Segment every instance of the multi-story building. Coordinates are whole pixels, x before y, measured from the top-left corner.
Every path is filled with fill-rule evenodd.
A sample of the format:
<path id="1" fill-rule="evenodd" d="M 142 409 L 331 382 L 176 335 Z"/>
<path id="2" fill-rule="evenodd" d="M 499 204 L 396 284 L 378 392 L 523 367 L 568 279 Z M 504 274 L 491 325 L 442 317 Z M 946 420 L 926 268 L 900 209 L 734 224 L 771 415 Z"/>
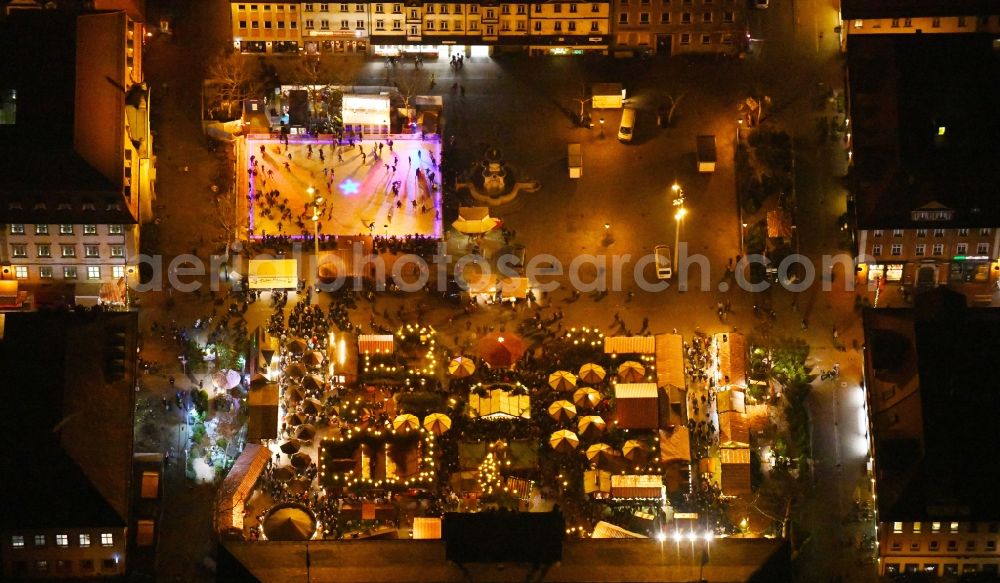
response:
<path id="1" fill-rule="evenodd" d="M 858 277 L 873 283 L 924 287 L 949 284 L 980 283 L 985 291 L 1000 273 L 1000 205 L 995 191 L 1000 179 L 1000 165 L 996 164 L 996 152 L 1000 151 L 1000 112 L 994 103 L 1000 88 L 1000 69 L 996 64 L 992 35 L 971 34 L 967 35 L 869 35 L 854 37 L 848 47 L 849 97 L 850 187 L 854 193 L 858 251 L 862 255 Z M 963 289 L 975 292 L 974 286 Z"/>
<path id="2" fill-rule="evenodd" d="M 867 425 L 864 434 L 873 453 L 868 465 L 873 492 L 880 574 L 915 573 L 951 576 L 981 571 L 996 576 L 1000 567 L 1000 508 L 994 491 L 1000 474 L 1000 454 L 988 445 L 1000 440 L 1000 428 L 995 419 L 1000 402 L 995 391 L 984 389 L 981 364 L 992 360 L 1000 339 L 1000 314 L 996 309 L 966 307 L 963 296 L 942 287 L 918 298 L 915 309 L 868 309 L 864 313 Z"/>
<path id="3" fill-rule="evenodd" d="M 276 53 L 297 54 L 300 49 L 308 53 L 373 53 L 378 55 L 425 54 L 447 58 L 454 54 L 466 56 L 489 56 L 494 49 L 526 50 L 536 54 L 574 54 L 584 52 L 607 52 L 610 39 L 610 0 L 519 3 L 509 3 L 496 0 L 481 2 L 426 2 L 422 0 L 405 0 L 398 2 L 379 2 L 370 0 L 348 3 L 289 2 L 256 4 L 231 0 L 232 26 L 235 48 L 245 53 Z"/>
<path id="4" fill-rule="evenodd" d="M 243 53 L 298 54 L 303 42 L 303 37 L 301 33 L 299 12 L 300 4 L 297 0 L 273 0 L 266 2 L 253 2 L 231 1 L 231 20 L 233 35 L 234 49 Z"/>
<path id="5" fill-rule="evenodd" d="M 108 290 L 124 284 L 128 259 L 138 253 L 138 222 L 151 220 L 155 168 L 149 125 L 149 93 L 143 81 L 142 62 L 143 25 L 125 10 L 78 13 L 24 10 L 13 13 L 4 24 L 2 52 L 7 56 L 0 65 L 0 91 L 16 96 L 5 107 L 0 136 L 0 277 L 35 284 L 112 283 Z M 49 37 L 52 30 L 58 30 L 58 42 Z"/>
<path id="6" fill-rule="evenodd" d="M 121 576 L 131 571 L 128 536 L 133 504 L 132 486 L 134 392 L 138 318 L 135 313 L 94 313 L 35 312 L 7 314 L 0 322 L 0 365 L 4 369 L 5 414 L 0 419 L 0 430 L 32 444 L 30 448 L 5 448 L 0 455 L 0 470 L 7 478 L 0 480 L 0 578 L 6 581 L 99 578 Z"/>
<path id="7" fill-rule="evenodd" d="M 660 55 L 700 52 L 727 53 L 736 53 L 746 46 L 746 3 L 735 0 L 615 0 L 611 16 L 615 52 L 652 53 Z"/>
<path id="8" fill-rule="evenodd" d="M 883 34 L 923 34 L 994 33 L 1000 32 L 1000 4 L 985 2 L 937 0 L 905 0 L 899 1 L 877 0 L 842 0 L 841 5 L 842 33 L 841 38 L 842 45 L 846 45 L 849 38 L 860 35 Z"/>
<path id="9" fill-rule="evenodd" d="M 374 16 L 369 14 L 372 5 L 365 3 L 317 3 L 310 2 L 301 4 L 300 12 L 302 41 L 306 54 L 333 53 L 358 53 L 363 54 L 367 53 L 370 31 L 368 26 Z M 396 12 L 396 25 L 401 27 L 401 3 L 390 5 L 377 4 L 383 12 L 386 6 L 391 6 Z M 385 15 L 380 13 L 381 26 L 385 26 Z"/>

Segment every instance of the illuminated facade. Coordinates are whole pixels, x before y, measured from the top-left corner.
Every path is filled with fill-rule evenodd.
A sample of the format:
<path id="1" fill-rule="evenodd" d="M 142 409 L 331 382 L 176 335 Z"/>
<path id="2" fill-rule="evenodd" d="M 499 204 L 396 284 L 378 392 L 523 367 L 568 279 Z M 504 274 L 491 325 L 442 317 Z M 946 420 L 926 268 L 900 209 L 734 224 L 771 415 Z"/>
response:
<path id="1" fill-rule="evenodd" d="M 307 53 L 373 53 L 380 55 L 424 54 L 447 58 L 454 54 L 466 56 L 488 56 L 495 49 L 529 50 L 534 54 L 565 54 L 585 52 L 607 52 L 610 36 L 610 2 L 536 2 L 532 3 L 480 2 L 426 2 L 415 0 L 398 2 L 306 3 L 285 3 L 255 4 L 231 0 L 232 28 L 235 48 L 245 53 L 281 53 L 296 54 L 299 49 Z"/>
<path id="2" fill-rule="evenodd" d="M 289 54 L 296 55 L 302 46 L 303 39 L 300 28 L 299 16 L 300 2 L 231 2 L 231 20 L 235 50 L 245 53 Z"/>
<path id="3" fill-rule="evenodd" d="M 995 188 L 1000 172 L 993 159 L 1000 144 L 995 128 L 1000 121 L 995 104 L 994 89 L 1000 81 L 993 54 L 992 35 L 883 35 L 856 36 L 848 46 L 848 119 L 843 130 L 851 161 L 849 186 L 855 194 L 856 245 L 862 257 L 858 267 L 859 282 L 877 285 L 892 284 L 924 288 L 952 284 L 980 284 L 985 295 L 1000 273 L 1000 205 L 996 204 Z M 925 73 L 931 69 L 937 72 L 933 79 Z M 962 68 L 949 66 L 960 61 Z"/>
<path id="4" fill-rule="evenodd" d="M 701 52 L 724 53 L 736 53 L 746 46 L 746 3 L 733 0 L 615 0 L 612 16 L 615 51 L 664 55 Z"/>
<path id="5" fill-rule="evenodd" d="M 862 424 L 871 454 L 868 461 L 876 534 L 879 575 L 921 573 L 946 577 L 979 572 L 994 575 L 1000 572 L 1000 508 L 994 495 L 998 461 L 996 453 L 977 444 L 991 443 L 998 437 L 995 396 L 976 380 L 977 373 L 965 364 L 992 360 L 1000 329 L 995 309 L 969 307 L 958 293 L 943 288 L 928 293 L 929 301 L 914 308 L 864 310 L 865 417 Z"/>
<path id="6" fill-rule="evenodd" d="M 968 2 L 953 2 L 942 0 L 923 1 L 913 0 L 896 1 L 844 0 L 841 5 L 842 32 L 841 41 L 845 47 L 851 36 L 887 34 L 945 34 L 1000 33 L 1000 11 L 987 9 L 988 14 L 983 14 L 983 8 L 988 4 L 976 4 Z"/>
<path id="7" fill-rule="evenodd" d="M 8 123 L 0 124 L 0 134 L 8 145 L 2 158 L 6 169 L 0 176 L 0 277 L 34 284 L 75 283 L 111 284 L 122 289 L 130 272 L 125 263 L 138 252 L 139 223 L 151 221 L 155 179 L 155 165 L 149 121 L 150 93 L 144 82 L 142 58 L 144 28 L 140 16 L 127 8 L 75 15 L 54 11 L 19 11 L 7 20 L 13 33 L 6 37 L 22 50 L 10 48 L 9 66 L 16 69 L 2 78 L 17 91 Z M 64 26 L 67 34 L 59 44 L 37 47 L 30 34 L 33 29 Z M 51 75 L 41 76 L 28 72 L 55 67 Z M 57 110 L 74 112 L 74 116 L 51 116 Z"/>

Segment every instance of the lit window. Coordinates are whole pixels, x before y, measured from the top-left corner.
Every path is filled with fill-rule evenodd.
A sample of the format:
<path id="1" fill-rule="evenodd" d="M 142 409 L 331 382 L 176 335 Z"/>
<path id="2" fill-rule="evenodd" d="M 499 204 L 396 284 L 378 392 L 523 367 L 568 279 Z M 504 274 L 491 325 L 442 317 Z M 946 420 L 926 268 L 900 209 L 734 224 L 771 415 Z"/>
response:
<path id="1" fill-rule="evenodd" d="M 79 546 L 82 548 L 88 548 L 90 545 L 90 534 L 79 534 Z M 74 275 L 75 278 L 75 272 Z"/>
<path id="2" fill-rule="evenodd" d="M 959 524 L 960 523 L 952 521 L 950 525 L 950 532 L 957 533 L 959 530 Z"/>
<path id="3" fill-rule="evenodd" d="M 101 275 L 99 266 L 87 266 L 87 279 L 93 280 L 100 279 Z"/>
<path id="4" fill-rule="evenodd" d="M 25 541 L 24 536 L 20 535 L 13 535 L 11 538 L 11 544 L 14 549 L 23 549 L 25 546 Z"/>
<path id="5" fill-rule="evenodd" d="M 14 266 L 16 279 L 28 279 L 28 266 Z"/>
<path id="6" fill-rule="evenodd" d="M 47 224 L 35 224 L 35 235 L 49 235 L 49 229 Z"/>
<path id="7" fill-rule="evenodd" d="M 893 533 L 902 533 L 903 531 L 903 523 L 901 522 L 894 522 L 893 525 Z"/>
<path id="8" fill-rule="evenodd" d="M 68 534 L 57 534 L 55 537 L 56 546 L 63 548 L 68 547 Z"/>
<path id="9" fill-rule="evenodd" d="M 125 273 L 125 267 L 120 265 L 115 265 L 117 266 L 112 266 L 112 277 L 116 279 L 124 277 Z"/>
<path id="10" fill-rule="evenodd" d="M 59 228 L 60 234 L 65 235 L 72 235 L 74 231 L 73 224 L 61 224 Z"/>
<path id="11" fill-rule="evenodd" d="M 10 232 L 12 235 L 21 234 L 25 234 L 24 224 L 10 224 Z"/>
<path id="12" fill-rule="evenodd" d="M 40 547 L 46 545 L 46 535 L 42 534 L 35 534 L 34 537 L 34 545 Z"/>
<path id="13" fill-rule="evenodd" d="M 108 547 L 113 545 L 113 533 L 101 533 L 101 545 L 104 547 Z"/>
<path id="14" fill-rule="evenodd" d="M 108 226 L 108 234 L 123 234 L 123 226 L 119 224 L 113 224 Z"/>

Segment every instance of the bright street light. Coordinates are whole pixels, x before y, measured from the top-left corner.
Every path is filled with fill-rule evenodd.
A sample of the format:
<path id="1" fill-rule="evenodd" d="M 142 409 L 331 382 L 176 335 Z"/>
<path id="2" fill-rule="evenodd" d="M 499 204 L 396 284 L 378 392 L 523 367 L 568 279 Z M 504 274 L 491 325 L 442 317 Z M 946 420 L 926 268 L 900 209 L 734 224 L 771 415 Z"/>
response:
<path id="1" fill-rule="evenodd" d="M 676 181 L 670 188 L 674 196 L 672 203 L 677 209 L 674 215 L 676 222 L 673 267 L 676 272 L 677 269 L 679 254 L 679 238 L 682 222 L 687 213 L 684 204 L 684 191 Z"/>

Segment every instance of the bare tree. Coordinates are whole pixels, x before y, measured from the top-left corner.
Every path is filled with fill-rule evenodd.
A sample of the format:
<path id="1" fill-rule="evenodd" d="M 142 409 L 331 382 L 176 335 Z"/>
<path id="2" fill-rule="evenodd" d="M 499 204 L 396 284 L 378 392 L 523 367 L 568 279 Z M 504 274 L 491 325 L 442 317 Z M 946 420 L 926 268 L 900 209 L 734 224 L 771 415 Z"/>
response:
<path id="1" fill-rule="evenodd" d="M 666 94 L 664 98 L 665 102 L 664 108 L 663 108 L 666 126 L 672 126 L 673 122 L 673 118 L 681 102 L 686 94 L 686 92 L 675 90 Z"/>
<path id="2" fill-rule="evenodd" d="M 407 109 L 411 109 L 411 102 L 414 96 L 423 88 L 427 87 L 428 81 L 426 73 L 423 68 L 403 68 L 401 67 L 393 72 L 391 79 L 395 86 L 403 102 L 403 107 Z"/>
<path id="3" fill-rule="evenodd" d="M 227 115 L 230 120 L 241 111 L 243 101 L 259 94 L 261 90 L 257 64 L 238 53 L 225 51 L 215 57 L 209 64 L 207 70 L 207 82 L 217 90 L 221 108 Z"/>
<path id="4" fill-rule="evenodd" d="M 338 57 L 334 59 L 326 59 L 318 55 L 308 55 L 301 58 L 293 70 L 291 76 L 292 83 L 307 88 L 313 117 L 330 119 L 335 111 L 340 108 L 342 93 L 340 86 L 352 83 L 364 62 L 362 58 L 352 57 Z"/>
<path id="5" fill-rule="evenodd" d="M 578 122 L 582 125 L 585 114 L 585 106 L 587 103 L 592 102 L 592 97 L 588 97 L 588 93 L 589 93 L 585 84 L 581 83 L 579 98 L 573 98 L 573 100 L 579 104 L 579 111 Z"/>

